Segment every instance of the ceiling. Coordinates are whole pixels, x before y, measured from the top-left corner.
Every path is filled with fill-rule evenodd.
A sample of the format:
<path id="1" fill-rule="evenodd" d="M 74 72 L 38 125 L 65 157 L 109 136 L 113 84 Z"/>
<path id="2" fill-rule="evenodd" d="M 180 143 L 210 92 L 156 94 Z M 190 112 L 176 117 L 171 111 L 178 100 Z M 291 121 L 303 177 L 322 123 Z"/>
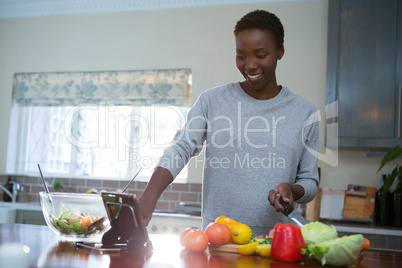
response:
<path id="1" fill-rule="evenodd" d="M 211 6 L 238 5 L 245 4 L 274 2 L 293 1 L 302 1 L 300 0 L 0 0 L 0 18 L 9 18 L 47 16 L 65 15 L 92 14 L 146 10 L 150 10 L 180 8 L 187 8 Z"/>

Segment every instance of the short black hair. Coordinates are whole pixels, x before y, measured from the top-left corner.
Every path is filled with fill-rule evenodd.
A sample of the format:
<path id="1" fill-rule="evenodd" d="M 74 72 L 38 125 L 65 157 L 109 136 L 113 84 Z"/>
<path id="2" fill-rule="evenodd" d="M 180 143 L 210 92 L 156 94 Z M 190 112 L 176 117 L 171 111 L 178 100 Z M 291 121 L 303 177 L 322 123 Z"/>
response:
<path id="1" fill-rule="evenodd" d="M 256 10 L 247 14 L 240 19 L 236 24 L 234 30 L 234 35 L 236 36 L 242 31 L 250 29 L 255 29 L 266 30 L 273 34 L 276 40 L 277 48 L 283 47 L 284 39 L 284 29 L 282 24 L 279 18 L 274 14 L 264 10 Z"/>

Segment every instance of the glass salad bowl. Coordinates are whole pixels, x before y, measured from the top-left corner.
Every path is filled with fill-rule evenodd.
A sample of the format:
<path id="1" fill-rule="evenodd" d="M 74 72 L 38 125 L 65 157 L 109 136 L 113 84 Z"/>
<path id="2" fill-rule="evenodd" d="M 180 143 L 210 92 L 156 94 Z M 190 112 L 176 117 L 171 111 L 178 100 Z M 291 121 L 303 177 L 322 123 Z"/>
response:
<path id="1" fill-rule="evenodd" d="M 95 242 L 101 241 L 102 236 L 110 227 L 110 225 L 101 195 L 97 194 L 67 193 L 52 192 L 48 193 L 44 192 L 40 192 L 40 202 L 45 221 L 51 230 L 61 236 L 63 241 L 72 241 Z M 95 222 L 100 219 L 103 221 L 101 222 Z"/>

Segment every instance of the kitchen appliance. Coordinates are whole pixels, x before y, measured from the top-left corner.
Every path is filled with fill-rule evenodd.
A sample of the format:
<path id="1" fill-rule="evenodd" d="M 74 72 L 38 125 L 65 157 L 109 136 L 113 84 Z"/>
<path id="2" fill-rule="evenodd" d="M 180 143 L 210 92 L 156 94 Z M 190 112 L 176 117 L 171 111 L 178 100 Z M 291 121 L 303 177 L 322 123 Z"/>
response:
<path id="1" fill-rule="evenodd" d="M 174 207 L 175 207 L 175 211 L 176 211 L 183 214 L 197 216 L 201 216 L 201 205 L 200 203 L 182 202 L 178 202 L 180 203 L 176 203 Z"/>
<path id="2" fill-rule="evenodd" d="M 79 248 L 101 251 L 121 251 L 142 252 L 147 253 L 152 252 L 153 249 L 151 241 L 149 240 L 148 233 L 142 221 L 142 217 L 136 196 L 132 194 L 103 192 L 101 195 L 110 223 L 111 228 L 103 234 L 102 241 L 101 243 L 76 243 Z"/>
<path id="3" fill-rule="evenodd" d="M 345 198 L 345 192 L 344 190 L 336 189 L 331 189 L 323 188 L 321 192 L 320 216 L 319 217 L 320 219 L 341 220 L 343 219 L 343 214 Z"/>
<path id="4" fill-rule="evenodd" d="M 149 223 L 147 227 L 148 232 L 154 234 L 168 234 L 179 235 L 184 229 L 189 228 L 193 228 L 202 229 L 201 205 L 200 203 L 184 202 L 179 202 L 174 205 L 174 210 L 155 210 Z"/>
<path id="5" fill-rule="evenodd" d="M 202 220 L 201 216 L 195 216 L 190 214 L 176 213 L 168 213 L 159 211 L 155 211 L 153 214 L 151 219 L 147 227 L 148 232 L 152 234 L 161 234 L 180 235 L 183 230 L 187 228 L 193 228 L 202 229 Z"/>
<path id="6" fill-rule="evenodd" d="M 303 227 L 304 225 L 310 223 L 298 212 L 297 212 L 291 204 L 287 203 L 283 200 L 282 196 L 280 196 L 280 200 L 279 200 L 282 206 L 283 206 L 288 217 L 292 219 L 299 227 Z"/>

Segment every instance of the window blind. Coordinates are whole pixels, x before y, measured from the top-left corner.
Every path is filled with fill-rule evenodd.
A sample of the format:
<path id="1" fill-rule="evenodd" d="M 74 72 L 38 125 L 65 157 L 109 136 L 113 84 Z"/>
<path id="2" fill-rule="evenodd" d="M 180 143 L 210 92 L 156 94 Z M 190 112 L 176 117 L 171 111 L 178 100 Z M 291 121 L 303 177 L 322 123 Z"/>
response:
<path id="1" fill-rule="evenodd" d="M 114 71 L 88 72 L 68 72 L 46 73 L 18 73 L 14 75 L 13 98 L 18 105 L 27 106 L 72 106 L 84 103 L 97 103 L 102 102 L 113 103 L 116 105 L 122 105 L 145 106 L 158 104 L 163 105 L 186 106 L 190 106 L 190 90 L 191 70 L 187 69 L 169 69 L 167 70 Z"/>

